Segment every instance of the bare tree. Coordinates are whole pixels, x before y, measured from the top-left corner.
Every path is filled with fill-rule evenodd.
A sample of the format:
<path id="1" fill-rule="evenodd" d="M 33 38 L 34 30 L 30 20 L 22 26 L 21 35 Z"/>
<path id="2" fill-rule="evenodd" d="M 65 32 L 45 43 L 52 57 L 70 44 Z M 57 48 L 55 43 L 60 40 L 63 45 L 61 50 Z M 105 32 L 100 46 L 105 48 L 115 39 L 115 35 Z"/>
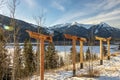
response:
<path id="1" fill-rule="evenodd" d="M 4 30 L 0 27 L 0 79 L 3 80 L 3 79 L 8 79 L 9 78 L 10 79 L 10 77 L 8 76 L 9 73 L 8 73 L 9 65 L 10 65 L 10 59 L 6 48 L 6 44 L 8 39 L 8 37 L 6 37 L 6 31 Z M 6 3 L 6 0 L 0 0 L 0 10 L 1 8 L 4 7 L 5 3 Z M 2 21 L 2 19 L 3 17 L 0 18 L 0 21 Z M 1 22 L 1 23 L 3 23 Z"/>
<path id="2" fill-rule="evenodd" d="M 16 65 L 17 61 L 16 63 L 17 50 L 17 43 L 18 45 L 17 40 L 17 36 L 19 29 L 16 28 L 16 24 L 15 17 L 16 9 L 20 2 L 19 0 L 10 0 L 8 3 L 8 7 L 10 11 L 10 15 L 11 19 L 10 25 L 12 26 L 14 30 L 13 29 L 13 33 L 14 47 L 14 51 L 13 64 L 12 78 L 12 80 L 16 80 L 15 75 L 15 69 Z"/>
<path id="3" fill-rule="evenodd" d="M 5 5 L 6 1 L 4 0 L 0 0 L 0 8 L 1 8 Z"/>
<path id="4" fill-rule="evenodd" d="M 43 10 L 42 10 L 40 14 L 41 15 L 36 16 L 33 16 L 33 18 L 35 22 L 37 25 L 37 31 L 38 33 L 42 33 L 42 29 L 41 26 L 42 28 L 45 21 L 45 18 Z M 36 67 L 37 65 L 37 70 L 38 72 L 36 73 L 39 73 L 40 65 L 39 66 L 40 61 L 39 63 L 40 59 L 40 49 L 39 51 L 40 47 L 39 45 L 40 41 L 38 39 L 37 42 L 37 51 L 36 52 L 37 62 Z"/>
<path id="5" fill-rule="evenodd" d="M 37 23 L 37 29 L 38 33 L 41 33 L 41 29 L 39 28 L 43 27 L 43 26 L 45 22 L 45 17 L 43 9 L 40 14 L 41 15 L 35 16 L 33 16 L 33 20 L 34 18 L 36 25 Z"/>

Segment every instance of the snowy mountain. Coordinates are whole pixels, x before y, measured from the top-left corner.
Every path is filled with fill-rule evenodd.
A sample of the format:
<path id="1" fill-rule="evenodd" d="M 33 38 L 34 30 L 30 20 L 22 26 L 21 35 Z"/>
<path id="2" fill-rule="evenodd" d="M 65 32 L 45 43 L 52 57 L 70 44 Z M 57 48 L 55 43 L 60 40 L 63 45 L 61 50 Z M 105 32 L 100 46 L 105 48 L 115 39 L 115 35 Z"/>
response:
<path id="1" fill-rule="evenodd" d="M 110 37 L 110 36 L 114 38 L 120 38 L 120 34 L 119 36 L 120 32 L 120 29 L 116 28 L 113 27 L 103 22 L 102 22 L 98 24 L 82 24 L 75 22 L 72 23 L 62 24 L 61 24 L 50 27 L 49 29 L 53 31 L 54 33 L 54 41 L 57 37 L 59 40 L 63 40 L 64 36 L 63 38 L 63 34 L 68 34 L 75 35 L 80 37 L 84 37 L 89 39 L 90 38 L 93 36 L 94 39 L 94 36 L 106 37 Z"/>
<path id="2" fill-rule="evenodd" d="M 110 26 L 110 25 L 103 22 L 102 22 L 98 24 L 83 24 L 76 22 L 72 22 L 74 23 L 69 23 L 59 24 L 49 27 L 45 28 L 47 27 L 40 27 L 40 31 L 42 31 L 42 34 L 52 34 L 53 36 L 53 40 L 56 41 L 63 41 L 64 39 L 64 34 L 68 34 L 75 35 L 80 37 L 84 37 L 88 39 L 93 37 L 94 39 L 94 36 L 107 37 L 111 36 L 111 37 L 115 39 L 116 38 L 120 38 L 120 29 Z M 26 22 L 21 20 L 15 19 L 17 26 L 15 26 L 20 28 L 19 33 L 21 35 L 17 36 L 19 37 L 19 41 L 22 42 L 27 38 L 27 39 L 30 38 L 28 34 L 27 34 L 25 30 L 30 30 L 36 32 L 37 32 L 37 27 L 39 26 L 29 23 Z M 0 15 L 0 28 L 1 26 L 4 30 L 4 26 L 3 28 L 4 25 L 8 25 L 9 27 L 11 19 L 12 18 L 2 15 Z M 13 35 L 13 33 L 8 34 L 11 35 Z M 34 41 L 33 39 L 32 41 Z"/>

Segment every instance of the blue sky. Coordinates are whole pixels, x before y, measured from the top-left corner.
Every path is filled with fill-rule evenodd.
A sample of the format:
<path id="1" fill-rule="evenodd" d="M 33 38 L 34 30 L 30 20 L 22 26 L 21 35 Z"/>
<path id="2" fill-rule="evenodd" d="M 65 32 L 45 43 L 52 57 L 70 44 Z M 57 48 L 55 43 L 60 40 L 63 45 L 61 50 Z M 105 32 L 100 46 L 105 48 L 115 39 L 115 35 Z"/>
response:
<path id="1" fill-rule="evenodd" d="M 105 22 L 111 25 L 111 26 L 120 27 L 120 0 L 20 0 L 20 4 L 17 6 L 16 17 L 18 19 L 19 19 L 23 20 L 27 22 L 36 24 L 33 18 L 33 16 L 37 16 L 41 15 L 41 11 L 42 12 L 44 13 L 45 21 L 43 25 L 47 26 L 51 26 L 57 24 L 65 23 L 76 22 L 86 24 L 96 24 L 101 22 Z M 9 11 L 8 9 L 4 7 L 5 8 L 1 9 L 1 13 L 9 16 Z"/>

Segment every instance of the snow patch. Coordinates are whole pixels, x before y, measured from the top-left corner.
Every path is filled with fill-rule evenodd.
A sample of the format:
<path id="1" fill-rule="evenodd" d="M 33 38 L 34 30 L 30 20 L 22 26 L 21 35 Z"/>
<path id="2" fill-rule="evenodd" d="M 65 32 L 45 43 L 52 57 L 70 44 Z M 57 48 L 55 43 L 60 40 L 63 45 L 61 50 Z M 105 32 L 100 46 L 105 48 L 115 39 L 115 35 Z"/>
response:
<path id="1" fill-rule="evenodd" d="M 98 33 L 98 29 L 96 29 L 94 33 L 96 33 L 94 34 Z"/>

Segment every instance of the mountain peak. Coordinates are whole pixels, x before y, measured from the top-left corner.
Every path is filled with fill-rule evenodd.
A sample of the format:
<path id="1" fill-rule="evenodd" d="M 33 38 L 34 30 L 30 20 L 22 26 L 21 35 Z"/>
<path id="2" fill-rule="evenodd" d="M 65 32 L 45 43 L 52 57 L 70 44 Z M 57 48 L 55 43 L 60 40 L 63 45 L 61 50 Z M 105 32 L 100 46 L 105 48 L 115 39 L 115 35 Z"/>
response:
<path id="1" fill-rule="evenodd" d="M 101 24 L 97 24 L 104 27 L 109 27 L 111 26 L 104 22 L 99 23 Z"/>
<path id="2" fill-rule="evenodd" d="M 76 22 L 72 22 L 74 23 L 71 23 L 71 25 L 78 25 L 80 23 Z"/>

